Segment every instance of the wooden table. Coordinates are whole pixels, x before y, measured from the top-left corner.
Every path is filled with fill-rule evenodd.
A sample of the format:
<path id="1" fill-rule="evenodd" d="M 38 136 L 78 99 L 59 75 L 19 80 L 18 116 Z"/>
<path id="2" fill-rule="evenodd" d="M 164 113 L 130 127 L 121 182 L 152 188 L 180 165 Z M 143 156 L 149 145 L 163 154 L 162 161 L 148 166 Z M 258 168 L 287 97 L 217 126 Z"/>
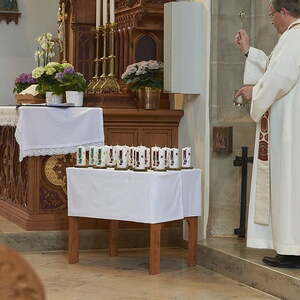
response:
<path id="1" fill-rule="evenodd" d="M 150 224 L 150 242 L 149 265 L 149 275 L 155 275 L 160 273 L 160 242 L 162 223 L 155 224 Z M 75 264 L 79 262 L 79 225 L 78 227 L 80 217 L 69 217 L 69 234 L 68 255 L 68 259 L 70 264 Z M 198 217 L 187 217 L 183 219 L 186 220 L 188 225 L 188 248 L 187 263 L 189 267 L 195 266 L 197 262 L 197 239 L 198 221 Z M 118 249 L 119 221 L 115 220 L 110 220 L 109 235 L 109 256 L 113 257 L 118 255 Z"/>

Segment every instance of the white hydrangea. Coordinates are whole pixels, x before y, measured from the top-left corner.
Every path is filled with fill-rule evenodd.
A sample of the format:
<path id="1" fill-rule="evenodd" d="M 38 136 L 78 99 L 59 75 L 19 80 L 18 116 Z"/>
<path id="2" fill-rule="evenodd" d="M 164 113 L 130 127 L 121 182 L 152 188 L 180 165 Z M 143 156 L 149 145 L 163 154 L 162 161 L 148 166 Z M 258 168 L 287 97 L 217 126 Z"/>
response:
<path id="1" fill-rule="evenodd" d="M 32 77 L 36 79 L 40 78 L 45 72 L 45 68 L 41 67 L 39 67 L 35 68 L 32 72 Z"/>
<path id="2" fill-rule="evenodd" d="M 64 69 L 70 68 L 74 68 L 72 64 L 68 63 L 63 63 L 62 66 Z"/>
<path id="3" fill-rule="evenodd" d="M 146 68 L 146 66 L 141 64 L 138 69 L 136 73 L 137 76 L 142 75 L 147 73 Z"/>
<path id="4" fill-rule="evenodd" d="M 45 69 L 47 75 L 53 75 L 56 71 L 57 70 L 53 67 L 46 66 Z"/>
<path id="5" fill-rule="evenodd" d="M 48 63 L 46 67 L 53 67 L 53 68 L 61 66 L 60 65 L 60 63 L 56 62 L 51 62 L 49 63 Z"/>

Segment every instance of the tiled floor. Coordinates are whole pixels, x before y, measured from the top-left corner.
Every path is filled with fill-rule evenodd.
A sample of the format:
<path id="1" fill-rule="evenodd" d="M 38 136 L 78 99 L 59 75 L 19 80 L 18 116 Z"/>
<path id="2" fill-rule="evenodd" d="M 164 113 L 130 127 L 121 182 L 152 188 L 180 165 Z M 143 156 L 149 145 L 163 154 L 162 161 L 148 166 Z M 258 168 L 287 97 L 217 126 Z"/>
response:
<path id="1" fill-rule="evenodd" d="M 187 269 L 185 257 L 187 251 L 183 249 L 162 248 L 161 274 L 154 276 L 148 275 L 148 251 L 143 249 L 127 250 L 120 251 L 119 257 L 109 258 L 106 251 L 80 252 L 80 263 L 75 265 L 69 265 L 67 261 L 67 254 L 63 252 L 46 252 L 22 253 L 40 276 L 45 287 L 48 300 L 157 300 L 199 300 L 209 300 L 213 299 L 226 300 L 239 299 L 243 300 L 266 299 L 277 299 L 199 266 Z M 27 233 L 17 226 L 0 217 L 0 237 L 6 234 L 16 233 L 14 238 L 26 243 L 32 243 L 31 238 L 21 238 Z"/>
<path id="2" fill-rule="evenodd" d="M 148 252 L 144 250 L 131 250 L 122 251 L 119 257 L 109 258 L 105 251 L 93 252 L 80 252 L 80 264 L 68 265 L 66 253 L 49 252 L 45 253 L 28 253 L 24 255 L 41 277 L 47 292 L 48 300 L 97 300 L 101 299 L 110 300 L 190 300 L 210 300 L 214 299 L 223 300 L 239 299 L 243 300 L 266 299 L 277 299 L 219 275 L 202 267 L 187 268 L 185 262 L 185 250 L 179 249 L 162 249 L 162 256 L 161 275 L 149 276 L 147 270 Z"/>

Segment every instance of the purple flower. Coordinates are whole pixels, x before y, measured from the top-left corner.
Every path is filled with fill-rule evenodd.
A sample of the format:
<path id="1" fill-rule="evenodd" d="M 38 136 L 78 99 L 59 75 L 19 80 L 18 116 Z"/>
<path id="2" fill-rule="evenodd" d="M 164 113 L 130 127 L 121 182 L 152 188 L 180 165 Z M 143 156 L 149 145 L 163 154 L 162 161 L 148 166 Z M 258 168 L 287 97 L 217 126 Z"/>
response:
<path id="1" fill-rule="evenodd" d="M 36 83 L 36 80 L 33 78 L 31 74 L 23 73 L 19 75 L 16 78 L 15 83 L 25 83 L 32 84 Z"/>
<path id="2" fill-rule="evenodd" d="M 75 74 L 75 72 L 74 68 L 67 68 L 64 70 L 64 74 Z"/>
<path id="3" fill-rule="evenodd" d="M 55 75 L 55 79 L 59 80 L 63 80 L 64 76 L 64 73 L 63 72 L 59 72 Z"/>

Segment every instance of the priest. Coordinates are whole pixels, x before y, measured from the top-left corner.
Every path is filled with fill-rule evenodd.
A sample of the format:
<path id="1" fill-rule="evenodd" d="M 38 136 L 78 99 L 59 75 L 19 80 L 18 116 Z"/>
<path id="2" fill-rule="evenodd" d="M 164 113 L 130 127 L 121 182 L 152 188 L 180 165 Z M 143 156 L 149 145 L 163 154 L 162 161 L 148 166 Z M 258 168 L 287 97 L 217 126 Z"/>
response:
<path id="1" fill-rule="evenodd" d="M 249 37 L 243 29 L 236 35 L 235 42 L 241 51 L 247 56 L 244 79 L 244 87 L 237 92 L 236 97 L 242 96 L 245 101 L 251 101 L 251 117 L 257 124 L 255 150 L 254 154 L 255 158 L 252 177 L 247 236 L 247 246 L 255 248 L 268 248 L 276 250 L 277 254 L 275 257 L 264 257 L 262 262 L 275 267 L 281 267 L 300 268 L 300 146 L 300 136 L 299 132 L 300 124 L 300 0 L 271 0 L 269 7 L 269 15 L 275 28 L 281 36 L 277 44 L 268 58 L 263 51 L 250 47 Z"/>

